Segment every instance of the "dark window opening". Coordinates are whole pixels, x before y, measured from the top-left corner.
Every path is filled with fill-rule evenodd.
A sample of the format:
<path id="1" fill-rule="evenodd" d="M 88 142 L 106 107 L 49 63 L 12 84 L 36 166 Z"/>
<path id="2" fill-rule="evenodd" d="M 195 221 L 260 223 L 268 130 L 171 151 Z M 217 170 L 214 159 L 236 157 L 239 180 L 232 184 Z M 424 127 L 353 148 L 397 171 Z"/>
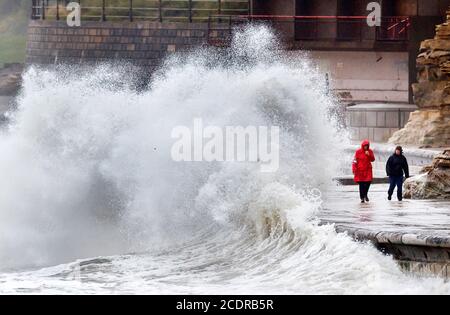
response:
<path id="1" fill-rule="evenodd" d="M 363 12 L 362 9 L 365 9 L 366 1 L 362 0 L 338 0 L 338 16 L 346 18 L 339 18 L 337 22 L 337 38 L 341 40 L 357 40 L 362 38 L 362 29 L 363 25 L 366 21 L 361 18 L 356 18 L 362 16 Z"/>
<path id="2" fill-rule="evenodd" d="M 314 18 L 297 18 L 295 21 L 295 35 L 297 40 L 309 40 L 316 39 L 317 35 L 318 23 L 318 19 Z M 296 10 L 295 15 L 302 17 L 309 17 L 313 15 L 313 10 L 314 0 L 296 0 Z"/>

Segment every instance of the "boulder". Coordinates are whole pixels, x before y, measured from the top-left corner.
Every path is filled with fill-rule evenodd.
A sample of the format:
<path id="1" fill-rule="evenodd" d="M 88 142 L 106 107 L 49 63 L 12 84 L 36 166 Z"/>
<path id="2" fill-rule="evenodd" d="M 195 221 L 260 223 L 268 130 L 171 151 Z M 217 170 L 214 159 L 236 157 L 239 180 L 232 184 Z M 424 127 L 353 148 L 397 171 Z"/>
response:
<path id="1" fill-rule="evenodd" d="M 429 147 L 446 147 L 450 146 L 450 106 L 447 107 L 423 109 L 411 113 L 409 120 L 405 127 L 393 134 L 389 141 L 392 143 L 412 146 Z"/>
<path id="2" fill-rule="evenodd" d="M 431 165 L 426 167 L 422 170 L 420 175 L 409 178 L 405 182 L 405 186 L 404 197 L 411 199 L 450 199 L 450 150 L 446 150 L 441 154 L 437 155 L 434 159 Z"/>

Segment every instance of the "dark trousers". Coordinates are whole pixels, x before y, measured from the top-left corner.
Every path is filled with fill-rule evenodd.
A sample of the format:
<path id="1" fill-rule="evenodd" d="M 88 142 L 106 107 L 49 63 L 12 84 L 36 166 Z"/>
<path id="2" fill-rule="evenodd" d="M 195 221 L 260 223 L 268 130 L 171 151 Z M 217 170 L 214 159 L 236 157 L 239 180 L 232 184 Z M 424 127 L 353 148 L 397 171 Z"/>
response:
<path id="1" fill-rule="evenodd" d="M 359 182 L 359 188 L 360 196 L 361 200 L 364 200 L 367 196 L 368 198 L 368 194 L 371 184 L 371 182 Z"/>
<path id="2" fill-rule="evenodd" d="M 397 188 L 397 194 L 398 200 L 402 200 L 403 198 L 402 193 L 404 176 L 391 176 L 389 177 L 390 183 L 390 185 L 388 193 L 391 198 L 394 192 L 395 188 L 396 186 Z"/>

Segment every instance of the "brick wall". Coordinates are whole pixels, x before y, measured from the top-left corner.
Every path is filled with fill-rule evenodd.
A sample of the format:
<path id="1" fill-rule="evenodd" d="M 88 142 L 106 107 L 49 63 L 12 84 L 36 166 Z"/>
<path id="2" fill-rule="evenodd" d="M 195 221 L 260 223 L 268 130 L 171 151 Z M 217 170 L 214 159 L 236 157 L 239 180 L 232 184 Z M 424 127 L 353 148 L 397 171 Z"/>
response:
<path id="1" fill-rule="evenodd" d="M 54 64 L 69 63 L 74 64 L 124 60 L 146 68 L 153 68 L 158 65 L 165 56 L 170 53 L 184 50 L 207 43 L 208 39 L 219 41 L 227 38 L 229 31 L 227 26 L 217 27 L 214 31 L 208 32 L 208 23 L 142 22 L 83 22 L 82 27 L 68 27 L 65 22 L 34 20 L 29 23 L 28 31 L 27 54 L 27 64 Z"/>

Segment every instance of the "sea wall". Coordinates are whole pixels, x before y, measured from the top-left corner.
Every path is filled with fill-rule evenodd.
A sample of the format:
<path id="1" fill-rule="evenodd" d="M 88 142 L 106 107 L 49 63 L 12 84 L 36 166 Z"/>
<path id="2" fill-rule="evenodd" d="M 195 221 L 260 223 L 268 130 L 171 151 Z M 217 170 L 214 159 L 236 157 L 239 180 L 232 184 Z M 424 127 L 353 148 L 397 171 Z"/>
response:
<path id="1" fill-rule="evenodd" d="M 210 29 L 207 23 L 153 22 L 83 22 L 80 27 L 69 27 L 64 21 L 31 20 L 28 29 L 27 54 L 27 64 L 38 64 L 43 65 L 67 63 L 73 64 L 111 62 L 117 60 L 130 62 L 138 66 L 142 66 L 146 68 L 155 68 L 167 54 L 200 46 L 211 41 L 220 42 L 229 38 L 229 29 L 227 25 L 215 25 L 214 31 Z"/>
<path id="2" fill-rule="evenodd" d="M 450 278 L 450 238 L 446 237 L 440 237 L 417 234 L 411 234 L 396 232 L 390 232 L 366 230 L 362 228 L 358 229 L 336 225 L 337 232 L 346 233 L 357 241 L 367 242 L 371 242 L 382 252 L 393 257 L 399 264 L 400 268 L 407 272 L 429 276 L 437 276 L 448 279 Z"/>

